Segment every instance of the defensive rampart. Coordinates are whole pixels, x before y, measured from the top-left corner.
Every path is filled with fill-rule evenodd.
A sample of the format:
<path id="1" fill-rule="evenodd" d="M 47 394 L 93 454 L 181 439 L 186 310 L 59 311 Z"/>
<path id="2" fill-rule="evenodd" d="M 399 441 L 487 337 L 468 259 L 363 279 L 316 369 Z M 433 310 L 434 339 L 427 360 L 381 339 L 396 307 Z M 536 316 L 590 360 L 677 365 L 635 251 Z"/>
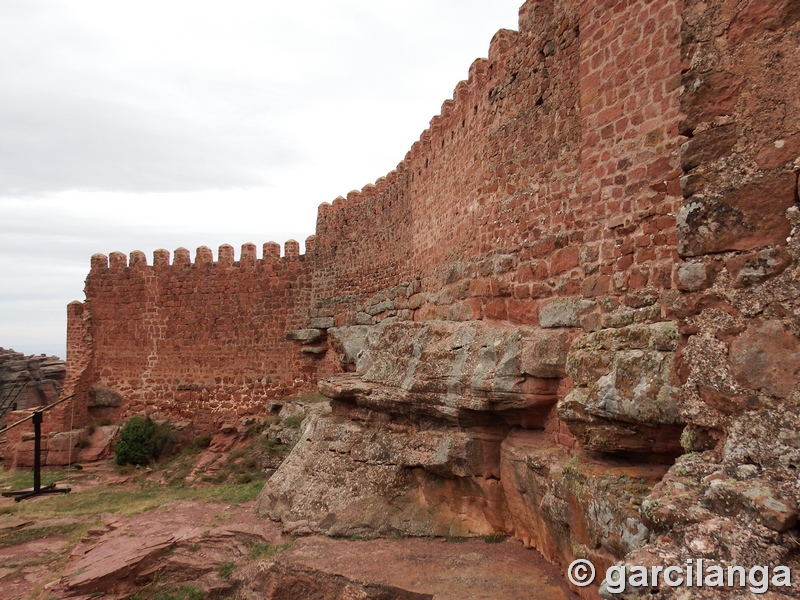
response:
<path id="1" fill-rule="evenodd" d="M 84 303 L 70 304 L 68 388 L 76 390 L 80 419 L 154 412 L 207 430 L 233 417 L 264 413 L 271 399 L 318 388 L 331 399 L 333 415 L 317 418 L 263 492 L 260 509 L 293 530 L 352 535 L 378 532 L 429 535 L 513 534 L 556 563 L 589 556 L 600 569 L 624 558 L 642 564 L 677 564 L 699 552 L 722 562 L 798 564 L 796 470 L 800 465 L 799 398 L 798 179 L 800 148 L 800 10 L 794 1 L 530 0 L 520 10 L 519 31 L 498 31 L 485 59 L 478 60 L 396 169 L 375 183 L 320 207 L 315 234 L 302 257 L 290 241 L 282 259 L 276 245 L 266 244 L 262 260 L 248 244 L 237 261 L 225 245 L 216 260 L 202 247 L 192 265 L 186 250 L 156 252 L 151 267 L 140 253 L 93 256 Z"/>
<path id="2" fill-rule="evenodd" d="M 310 305 L 313 238 L 308 238 L 305 255 L 299 255 L 299 243 L 287 241 L 283 258 L 278 243 L 264 243 L 262 258 L 258 258 L 255 244 L 245 244 L 237 261 L 232 246 L 221 245 L 216 262 L 209 247 L 199 247 L 192 263 L 188 249 L 177 249 L 171 262 L 168 250 L 157 250 L 149 266 L 143 253 L 95 255 L 85 287 L 87 302 L 70 304 L 68 347 L 69 364 L 81 365 L 71 383 L 84 400 L 78 403 L 78 422 L 105 417 L 118 420 L 132 414 L 157 413 L 172 420 L 189 421 L 197 430 L 217 428 L 223 420 L 262 413 L 270 401 L 315 387 L 317 356 L 299 351 L 299 345 L 286 339 L 286 331 L 304 327 Z"/>

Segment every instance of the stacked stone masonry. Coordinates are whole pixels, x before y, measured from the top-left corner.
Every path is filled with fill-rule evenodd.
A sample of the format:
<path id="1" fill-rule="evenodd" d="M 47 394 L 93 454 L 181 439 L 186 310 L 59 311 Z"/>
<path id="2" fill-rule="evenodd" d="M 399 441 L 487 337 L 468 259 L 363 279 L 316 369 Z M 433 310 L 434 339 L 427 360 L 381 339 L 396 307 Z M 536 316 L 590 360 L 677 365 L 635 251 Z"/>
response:
<path id="1" fill-rule="evenodd" d="M 198 430 L 213 430 L 225 420 L 260 414 L 270 400 L 313 389 L 319 357 L 298 351 L 297 344 L 286 339 L 286 332 L 303 327 L 308 319 L 313 247 L 313 238 L 306 241 L 307 254 L 300 256 L 298 242 L 287 241 L 283 258 L 278 244 L 266 243 L 260 260 L 254 244 L 245 244 L 237 261 L 232 246 L 220 246 L 216 262 L 209 247 L 199 247 L 192 263 L 188 249 L 177 248 L 171 260 L 167 250 L 157 250 L 149 266 L 143 253 L 94 255 L 86 287 L 87 302 L 69 305 L 68 363 L 78 365 L 72 385 L 83 397 L 78 411 L 81 422 L 109 418 L 117 421 L 133 414 L 157 413 L 174 421 L 186 421 Z"/>
<path id="2" fill-rule="evenodd" d="M 238 262 L 231 247 L 198 249 L 193 263 L 185 249 L 156 252 L 150 266 L 141 252 L 94 256 L 83 302 L 69 305 L 68 391 L 78 392 L 74 411 L 85 423 L 102 414 L 117 419 L 140 413 L 156 414 L 210 431 L 226 420 L 265 413 L 269 399 L 320 389 L 331 401 L 331 413 L 308 419 L 301 440 L 263 491 L 259 509 L 293 531 L 349 535 L 379 532 L 427 535 L 513 534 L 557 564 L 588 556 L 600 570 L 622 559 L 634 564 L 675 564 L 696 556 L 740 565 L 787 564 L 800 571 L 797 517 L 800 500 L 800 334 L 798 173 L 800 165 L 800 7 L 795 0 L 529 0 L 520 8 L 519 31 L 498 31 L 488 49 L 393 172 L 320 208 L 315 234 L 300 257 L 296 242 L 265 245 L 261 260 L 252 244 L 243 246 Z M 587 599 L 598 595 L 597 586 L 579 590 Z"/>

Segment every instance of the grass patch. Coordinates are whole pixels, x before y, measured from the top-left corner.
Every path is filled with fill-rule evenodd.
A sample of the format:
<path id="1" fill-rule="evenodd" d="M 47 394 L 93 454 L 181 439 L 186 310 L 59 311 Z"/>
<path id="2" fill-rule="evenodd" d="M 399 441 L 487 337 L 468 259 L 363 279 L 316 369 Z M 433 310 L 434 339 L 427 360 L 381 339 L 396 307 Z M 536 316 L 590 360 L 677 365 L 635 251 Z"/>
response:
<path id="1" fill-rule="evenodd" d="M 5 491 L 9 491 L 29 488 L 33 488 L 33 475 L 32 470 L 14 470 L 4 472 L 0 471 L 0 490 Z M 42 487 L 49 485 L 52 483 L 64 481 L 68 478 L 69 472 L 65 470 L 47 470 L 43 469 L 41 472 L 41 483 Z"/>
<path id="2" fill-rule="evenodd" d="M 209 448 L 212 440 L 212 435 L 209 433 L 201 433 L 192 440 L 190 447 L 199 450 L 203 450 Z"/>
<path id="3" fill-rule="evenodd" d="M 328 402 L 330 399 L 319 392 L 315 392 L 310 394 L 293 397 L 287 397 L 282 400 L 287 403 L 293 402 L 306 403 L 315 403 Z"/>
<path id="4" fill-rule="evenodd" d="M 217 572 L 221 580 L 225 581 L 229 580 L 235 568 L 235 563 L 231 562 L 226 562 L 219 565 Z"/>
<path id="5" fill-rule="evenodd" d="M 191 585 L 172 586 L 166 587 L 154 582 L 141 590 L 130 599 L 133 600 L 203 600 L 204 594 L 201 589 Z"/>
<path id="6" fill-rule="evenodd" d="M 501 534 L 497 534 L 485 535 L 481 538 L 487 543 L 500 543 L 506 540 L 507 536 L 505 534 Z"/>
<path id="7" fill-rule="evenodd" d="M 154 482 L 147 482 L 139 488 L 124 487 L 117 489 L 102 487 L 88 489 L 84 491 L 49 497 L 46 502 L 38 502 L 18 503 L 4 507 L 0 514 L 16 514 L 22 517 L 34 517 L 38 518 L 92 515 L 107 513 L 126 515 L 136 514 L 159 508 L 167 503 L 178 500 L 201 500 L 209 502 L 240 503 L 255 499 L 264 484 L 259 481 L 246 484 L 221 484 L 217 486 L 192 488 L 186 487 L 171 487 L 160 485 Z"/>
<path id="8" fill-rule="evenodd" d="M 185 450 L 163 462 L 157 469 L 162 473 L 169 486 L 181 486 L 185 485 L 186 479 L 194 468 L 197 456 L 201 449 L 190 444 Z"/>
<path id="9" fill-rule="evenodd" d="M 305 416 L 301 414 L 293 415 L 288 417 L 283 420 L 283 424 L 287 427 L 294 428 L 299 428 L 301 424 L 305 418 Z"/>
<path id="10" fill-rule="evenodd" d="M 280 544 L 257 543 L 253 545 L 249 552 L 248 557 L 250 561 L 254 561 L 266 558 L 269 558 L 286 550 L 290 547 L 292 543 L 291 541 L 287 541 L 286 543 Z"/>
<path id="11" fill-rule="evenodd" d="M 337 534 L 330 536 L 335 539 L 351 541 L 370 541 L 378 538 L 378 536 L 370 534 L 353 534 L 349 535 L 341 534 Z"/>
<path id="12" fill-rule="evenodd" d="M 285 456 L 290 451 L 290 447 L 275 440 L 265 437 L 261 437 L 261 445 L 269 454 L 281 457 Z"/>
<path id="13" fill-rule="evenodd" d="M 58 537 L 65 537 L 77 530 L 85 527 L 77 523 L 69 524 L 40 527 L 31 526 L 12 530 L 0 533 L 0 548 L 4 548 L 21 544 L 40 539 Z"/>

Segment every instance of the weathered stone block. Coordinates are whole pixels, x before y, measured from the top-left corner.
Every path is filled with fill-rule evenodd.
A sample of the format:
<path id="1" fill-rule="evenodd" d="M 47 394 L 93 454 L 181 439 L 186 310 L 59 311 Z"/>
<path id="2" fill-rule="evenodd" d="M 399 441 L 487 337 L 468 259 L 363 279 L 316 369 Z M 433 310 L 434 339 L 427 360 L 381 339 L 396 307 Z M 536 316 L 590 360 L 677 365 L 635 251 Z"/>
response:
<path id="1" fill-rule="evenodd" d="M 704 199 L 694 198 L 681 208 L 677 219 L 678 251 L 681 256 L 688 257 L 733 250 L 750 250 L 770 245 L 785 244 L 790 231 L 790 225 L 784 212 L 795 203 L 795 174 L 788 172 L 777 172 L 754 181 L 721 197 Z"/>
<path id="2" fill-rule="evenodd" d="M 759 152 L 756 157 L 756 162 L 761 169 L 772 169 L 780 166 L 800 156 L 800 131 L 783 139 L 776 140 L 765 145 Z"/>
<path id="3" fill-rule="evenodd" d="M 304 354 L 315 355 L 323 355 L 327 351 L 327 347 L 313 346 L 304 346 L 300 348 L 300 352 Z"/>
<path id="4" fill-rule="evenodd" d="M 747 330 L 732 341 L 730 349 L 730 360 L 733 377 L 744 386 L 786 399 L 792 392 L 800 375 L 800 339 L 785 329 L 781 321 L 771 320 L 760 323 L 756 322 L 749 326 Z"/>
<path id="5" fill-rule="evenodd" d="M 520 371 L 532 376 L 548 378 L 563 377 L 567 374 L 565 368 L 566 363 L 568 335 L 564 332 L 555 332 L 538 330 L 523 334 L 523 346 L 520 358 Z"/>
<path id="6" fill-rule="evenodd" d="M 112 389 L 96 383 L 89 391 L 89 407 L 117 407 L 121 405 L 123 398 L 119 393 Z"/>
<path id="7" fill-rule="evenodd" d="M 679 439 L 682 423 L 676 403 L 679 387 L 674 365 L 674 355 L 678 337 L 677 324 L 672 322 L 639 324 L 617 329 L 607 329 L 580 336 L 572 345 L 567 358 L 566 371 L 577 386 L 558 406 L 559 416 L 586 448 L 603 451 L 630 451 L 678 452 L 680 448 Z"/>
<path id="8" fill-rule="evenodd" d="M 309 344 L 318 341 L 324 337 L 324 333 L 320 329 L 312 328 L 306 329 L 290 330 L 285 333 L 285 338 L 288 340 L 298 341 L 304 344 Z"/>
<path id="9" fill-rule="evenodd" d="M 708 121 L 717 116 L 722 116 L 731 114 L 742 89 L 744 81 L 741 76 L 726 72 L 718 71 L 700 74 L 691 71 L 686 74 L 684 83 L 685 91 L 681 98 L 681 109 L 688 115 L 683 125 L 683 132 L 689 134 L 702 122 Z"/>
<path id="10" fill-rule="evenodd" d="M 586 388 L 576 388 L 558 403 L 558 417 L 567 424 L 571 432 L 580 442 L 582 447 L 589 450 L 607 453 L 626 453 L 631 452 L 660 455 L 676 456 L 684 452 L 679 442 L 683 425 L 670 425 L 641 423 L 597 416 L 590 412 L 592 402 Z"/>
<path id="11" fill-rule="evenodd" d="M 715 269 L 713 264 L 709 264 L 701 262 L 684 262 L 675 265 L 675 277 L 678 288 L 683 291 L 696 291 L 706 289 L 712 285 L 717 273 L 718 268 Z"/>
<path id="12" fill-rule="evenodd" d="M 795 0 L 777 0 L 772 2 L 751 1 L 740 11 L 732 21 L 728 31 L 728 37 L 731 43 L 740 44 L 765 31 L 775 31 L 783 27 L 787 27 L 800 20 L 800 7 Z"/>
<path id="13" fill-rule="evenodd" d="M 334 326 L 334 317 L 314 317 L 309 320 L 309 324 L 310 328 L 321 329 L 327 329 Z"/>
<path id="14" fill-rule="evenodd" d="M 553 446 L 541 432 L 517 430 L 511 433 L 501 445 L 501 479 L 510 516 L 517 536 L 528 547 L 535 547 L 551 562 L 567 564 L 579 556 L 590 556 L 600 572 L 643 543 L 649 532 L 643 523 L 638 506 L 666 470 L 666 466 L 637 464 L 614 460 L 602 461 L 583 452 L 569 453 Z"/>
<path id="15" fill-rule="evenodd" d="M 356 325 L 354 326 L 329 328 L 328 333 L 332 346 L 340 356 L 340 361 L 344 364 L 358 365 L 358 362 L 367 346 L 367 335 L 370 327 L 364 325 Z"/>
<path id="16" fill-rule="evenodd" d="M 791 256 L 785 248 L 779 247 L 736 256 L 726 261 L 725 265 L 732 279 L 732 287 L 739 288 L 760 283 L 783 272 L 791 263 Z"/>
<path id="17" fill-rule="evenodd" d="M 567 335 L 528 328 L 474 321 L 459 323 L 442 321 L 384 323 L 367 329 L 365 346 L 361 346 L 364 332 L 353 332 L 358 350 L 357 369 L 363 376 L 363 383 L 371 384 L 368 393 L 352 392 L 359 406 L 392 414 L 412 414 L 459 422 L 486 422 L 501 415 L 508 423 L 542 427 L 547 413 L 557 399 L 558 377 L 562 373 Z"/>
<path id="18" fill-rule="evenodd" d="M 540 307 L 539 316 L 539 322 L 541 326 L 545 328 L 560 327 L 575 327 L 579 325 L 580 321 L 580 316 L 586 311 L 595 306 L 595 302 L 591 300 L 586 300 L 580 297 L 571 297 L 569 298 L 556 298 L 543 302 Z"/>
<path id="19" fill-rule="evenodd" d="M 303 435 L 289 456 L 265 486 L 258 501 L 258 511 L 283 522 L 284 529 L 290 532 L 302 528 L 334 535 L 346 535 L 399 533 L 417 535 L 482 535 L 506 530 L 499 476 L 499 439 L 453 427 L 440 427 L 423 430 L 410 427 L 388 427 L 316 415 L 307 419 Z M 315 477 L 307 476 L 312 469 Z"/>
<path id="20" fill-rule="evenodd" d="M 736 124 L 729 124 L 718 127 L 709 128 L 683 144 L 681 148 L 681 166 L 684 172 L 688 172 L 701 164 L 705 164 L 730 154 L 737 139 Z"/>

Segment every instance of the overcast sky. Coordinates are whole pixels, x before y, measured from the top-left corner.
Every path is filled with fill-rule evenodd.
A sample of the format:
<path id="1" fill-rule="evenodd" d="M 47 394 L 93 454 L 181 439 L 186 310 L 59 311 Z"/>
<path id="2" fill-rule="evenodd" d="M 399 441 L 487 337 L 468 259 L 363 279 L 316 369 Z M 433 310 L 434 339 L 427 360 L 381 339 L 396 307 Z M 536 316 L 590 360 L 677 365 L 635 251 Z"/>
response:
<path id="1" fill-rule="evenodd" d="M 516 29 L 519 0 L 309 0 L 298 2 L 264 0 L 216 2 L 197 0 L 0 0 L 0 346 L 24 352 L 65 355 L 66 304 L 84 299 L 83 284 L 93 252 L 144 250 L 150 263 L 154 249 L 197 248 L 229 243 L 238 250 L 244 242 L 302 240 L 314 233 L 317 205 L 378 179 L 397 165 L 477 57 L 486 57 L 491 36 L 500 28 Z"/>

